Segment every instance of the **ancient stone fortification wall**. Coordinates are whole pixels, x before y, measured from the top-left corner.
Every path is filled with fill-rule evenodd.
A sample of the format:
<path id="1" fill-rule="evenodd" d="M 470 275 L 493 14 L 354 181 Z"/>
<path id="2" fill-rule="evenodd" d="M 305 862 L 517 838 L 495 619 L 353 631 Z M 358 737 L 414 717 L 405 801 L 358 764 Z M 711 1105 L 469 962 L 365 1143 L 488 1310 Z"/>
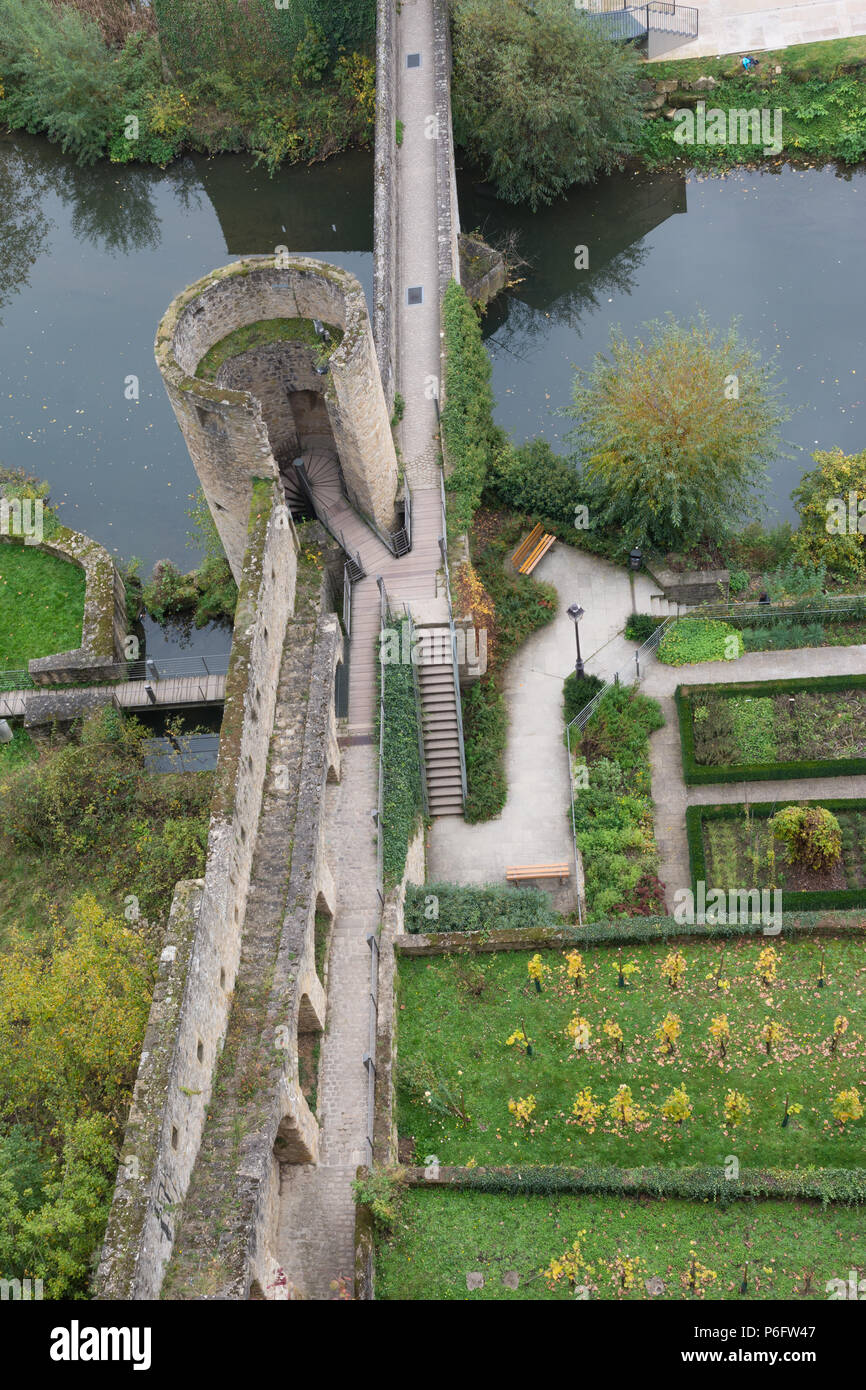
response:
<path id="1" fill-rule="evenodd" d="M 434 66 L 438 138 L 436 143 L 437 163 L 437 217 L 438 231 L 440 304 L 450 279 L 460 280 L 460 263 L 458 239 L 460 229 L 451 112 L 451 49 L 448 0 L 433 0 L 434 44 Z"/>
<path id="2" fill-rule="evenodd" d="M 395 30 L 396 24 L 396 0 L 377 0 L 376 91 L 376 113 L 374 167 L 374 296 L 373 329 L 380 374 L 389 413 L 393 410 L 395 387 L 396 310 L 393 290 L 396 271 L 396 106 L 397 63 Z"/>
<path id="3" fill-rule="evenodd" d="M 86 584 L 81 645 L 75 649 L 32 660 L 28 664 L 29 673 L 37 684 L 44 685 L 88 679 L 112 679 L 122 674 L 127 623 L 124 583 L 108 551 L 93 539 L 66 527 L 60 527 L 36 548 L 85 570 Z M 2 544 L 25 544 L 18 538 L 0 537 Z"/>
<path id="4" fill-rule="evenodd" d="M 275 730 L 271 762 L 277 776 L 267 781 L 237 989 L 212 1106 L 163 1291 L 165 1297 L 239 1299 L 279 1296 L 280 1278 L 277 1245 L 281 1164 L 318 1161 L 318 1126 L 301 1086 L 299 1042 L 313 1043 L 325 1024 L 325 995 L 316 967 L 316 912 L 332 918 L 336 907 L 333 881 L 326 859 L 322 810 L 326 778 L 340 774 L 333 699 L 335 666 L 343 648 L 335 614 L 308 617 L 299 611 L 287 631 L 280 681 L 280 707 L 286 722 Z"/>
<path id="5" fill-rule="evenodd" d="M 239 960 L 251 869 L 275 713 L 282 638 L 293 609 L 297 573 L 296 538 L 277 486 L 267 481 L 255 485 L 249 516 L 249 544 L 243 564 L 216 777 L 204 881 L 178 884 L 149 1020 L 97 1282 L 100 1298 L 151 1298 L 157 1294 L 174 1239 L 177 1205 L 182 1203 L 196 1159 L 226 1028 Z"/>
<path id="6" fill-rule="evenodd" d="M 156 358 L 170 399 L 215 520 L 234 576 L 239 579 L 246 543 L 246 524 L 253 478 L 279 476 L 265 408 L 245 382 L 243 390 L 200 380 L 194 374 L 205 352 L 236 329 L 276 317 L 323 320 L 342 329 L 343 339 L 329 357 L 327 374 L 315 379 L 323 396 L 348 495 L 357 509 L 386 531 L 393 526 L 398 467 L 362 287 L 349 272 L 306 258 L 252 257 L 218 269 L 186 289 L 169 307 L 157 331 Z M 309 374 L 306 368 L 302 382 L 283 381 L 287 390 L 308 389 Z M 285 417 L 281 412 L 275 421 L 275 435 L 285 437 Z M 252 366 L 258 350 L 246 354 Z"/>
<path id="7" fill-rule="evenodd" d="M 406 887 L 408 883 L 421 884 L 425 881 L 425 833 L 423 825 L 416 833 L 409 846 L 402 883 L 388 895 L 383 912 L 379 943 L 378 1008 L 376 1052 L 376 1085 L 374 1131 L 374 1161 L 380 1164 L 394 1163 L 397 1159 L 397 1133 L 394 1112 L 394 1073 L 397 1038 L 394 983 L 396 942 L 405 939 L 404 916 Z"/>

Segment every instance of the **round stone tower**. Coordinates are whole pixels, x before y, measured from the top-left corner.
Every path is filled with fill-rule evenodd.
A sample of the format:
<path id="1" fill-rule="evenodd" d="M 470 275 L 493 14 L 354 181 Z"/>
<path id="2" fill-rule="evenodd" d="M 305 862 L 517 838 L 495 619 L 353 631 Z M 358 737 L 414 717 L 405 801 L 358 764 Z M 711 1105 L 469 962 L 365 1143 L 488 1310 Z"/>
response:
<path id="1" fill-rule="evenodd" d="M 293 514 L 311 510 L 310 491 L 326 512 L 329 498 L 343 491 L 356 511 L 386 533 L 393 527 L 398 479 L 397 463 L 363 290 L 355 277 L 345 270 L 308 258 L 249 257 L 216 270 L 189 287 L 172 302 L 159 325 L 156 342 L 156 360 L 236 580 L 240 575 L 245 547 L 253 478 L 282 477 Z M 316 476 L 322 479 L 321 498 L 316 498 Z"/>

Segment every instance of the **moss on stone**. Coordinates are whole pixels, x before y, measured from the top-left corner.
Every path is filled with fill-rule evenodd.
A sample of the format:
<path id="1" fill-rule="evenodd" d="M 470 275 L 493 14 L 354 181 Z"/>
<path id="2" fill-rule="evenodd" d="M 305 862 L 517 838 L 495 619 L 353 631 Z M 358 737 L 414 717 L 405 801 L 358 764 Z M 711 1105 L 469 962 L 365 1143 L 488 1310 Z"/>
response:
<path id="1" fill-rule="evenodd" d="M 196 370 L 197 378 L 214 382 L 220 368 L 226 360 L 236 357 L 256 348 L 284 341 L 301 342 L 319 350 L 323 357 L 329 357 L 342 341 L 342 331 L 334 325 L 328 324 L 323 325 L 331 334 L 332 341 L 330 345 L 321 344 L 312 321 L 307 318 L 268 318 L 237 328 L 213 345 L 201 359 Z"/>

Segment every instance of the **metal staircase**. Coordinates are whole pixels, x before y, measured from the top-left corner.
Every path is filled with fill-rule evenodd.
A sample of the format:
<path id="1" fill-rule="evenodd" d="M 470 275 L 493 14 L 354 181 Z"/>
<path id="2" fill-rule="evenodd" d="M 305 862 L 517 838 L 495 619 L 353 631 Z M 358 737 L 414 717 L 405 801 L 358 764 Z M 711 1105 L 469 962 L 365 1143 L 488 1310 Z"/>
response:
<path id="1" fill-rule="evenodd" d="M 610 0 L 582 0 L 578 7 L 603 37 L 619 42 L 633 42 L 646 49 L 648 59 L 655 59 L 663 53 L 696 40 L 699 32 L 699 13 L 697 8 L 671 3 L 666 0 L 651 0 L 641 5 L 612 5 Z"/>

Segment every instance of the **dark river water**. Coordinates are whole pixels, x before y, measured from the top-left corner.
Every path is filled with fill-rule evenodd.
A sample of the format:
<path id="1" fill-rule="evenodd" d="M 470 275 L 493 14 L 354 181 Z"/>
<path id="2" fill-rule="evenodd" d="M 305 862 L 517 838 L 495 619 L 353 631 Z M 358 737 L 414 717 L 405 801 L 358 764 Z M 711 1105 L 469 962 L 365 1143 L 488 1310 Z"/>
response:
<path id="1" fill-rule="evenodd" d="M 632 335 L 642 323 L 672 313 L 684 319 L 702 308 L 721 329 L 736 315 L 744 335 L 777 361 L 792 419 L 782 428 L 789 447 L 772 468 L 767 500 L 774 510 L 768 521 L 795 519 L 789 495 L 817 448 L 866 449 L 866 170 L 841 179 L 832 168 L 798 170 L 785 166 L 775 172 L 735 172 L 724 176 L 623 174 L 578 192 L 536 215 L 498 202 L 464 170 L 459 183 L 463 230 L 481 229 L 494 243 L 511 234 L 527 263 L 524 282 L 489 309 L 484 327 L 493 362 L 498 419 L 518 441 L 542 433 L 563 453 L 569 422 L 555 413 L 569 402 L 575 365 L 588 368 L 596 351 L 605 350 L 613 323 Z M 575 247 L 587 246 L 590 270 L 575 270 Z"/>
<path id="2" fill-rule="evenodd" d="M 164 171 L 102 165 L 82 171 L 37 137 L 7 136 L 0 143 L 0 462 L 47 479 L 64 520 L 98 539 L 119 557 L 140 556 L 145 574 L 161 556 L 189 569 L 199 556 L 187 546 L 189 500 L 197 481 L 153 361 L 153 341 L 160 316 L 174 295 L 205 272 L 240 254 L 272 252 L 278 244 L 352 268 L 370 297 L 372 286 L 372 164 L 369 155 L 351 154 L 309 169 L 288 168 L 272 180 L 246 158 L 188 159 Z M 770 497 L 779 517 L 790 516 L 789 493 L 815 447 L 866 448 L 866 257 L 866 180 L 862 172 L 842 180 L 831 171 L 782 169 L 776 173 L 736 173 L 723 177 L 622 174 L 535 214 L 500 204 L 466 172 L 461 175 L 461 224 L 494 238 L 514 234 L 528 263 L 522 283 L 489 310 L 484 327 L 493 358 L 498 417 L 518 441 L 541 431 L 560 449 L 567 424 L 555 412 L 568 403 L 574 364 L 588 365 L 615 322 L 628 331 L 670 309 L 683 317 L 702 306 L 720 326 L 739 314 L 745 333 L 779 360 L 794 418 L 786 428 L 794 457 L 776 462 Z M 228 636 L 203 634 L 196 648 L 224 648 Z M 588 246 L 590 270 L 575 270 L 575 246 Z M 139 401 L 125 399 L 125 378 L 139 378 Z"/>
<path id="3" fill-rule="evenodd" d="M 187 544 L 190 498 L 198 484 L 154 362 L 153 343 L 159 319 L 172 298 L 191 281 L 242 253 L 271 253 L 278 244 L 346 266 L 372 292 L 372 161 L 366 154 L 352 154 L 309 169 L 291 167 L 272 179 L 245 158 L 189 159 L 164 171 L 101 165 L 89 170 L 76 169 L 53 147 L 34 137 L 0 137 L 0 463 L 46 479 L 63 520 L 99 540 L 120 558 L 140 557 L 145 575 L 156 560 L 166 556 L 188 570 L 199 557 Z M 218 632 L 196 635 L 197 650 L 223 649 L 230 637 Z M 125 399 L 125 378 L 139 377 L 139 401 Z M 162 645 L 150 627 L 147 647 L 155 655 Z"/>

